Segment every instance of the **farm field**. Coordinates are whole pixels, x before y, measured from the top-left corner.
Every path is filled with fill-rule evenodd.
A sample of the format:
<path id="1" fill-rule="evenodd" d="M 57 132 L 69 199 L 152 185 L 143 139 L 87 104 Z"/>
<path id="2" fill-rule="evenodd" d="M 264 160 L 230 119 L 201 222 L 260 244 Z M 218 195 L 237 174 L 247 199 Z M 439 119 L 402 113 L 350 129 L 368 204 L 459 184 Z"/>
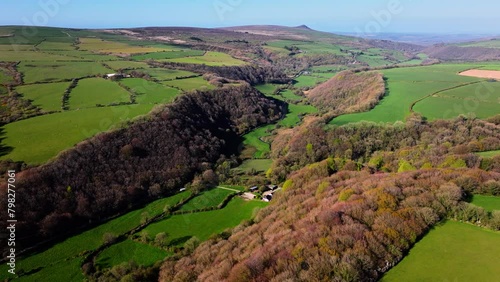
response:
<path id="1" fill-rule="evenodd" d="M 190 90 L 206 88 L 207 89 L 212 89 L 216 88 L 201 77 L 196 77 L 192 78 L 181 79 L 166 81 L 162 82 L 164 85 L 180 89 L 186 91 L 190 91 Z"/>
<path id="2" fill-rule="evenodd" d="M 455 110 L 458 108 L 450 108 L 450 101 L 455 104 L 457 101 L 450 98 L 445 102 L 433 104 L 426 104 L 433 97 L 425 98 L 436 93 L 442 94 L 447 89 L 458 87 L 449 92 L 459 93 L 460 86 L 466 86 L 471 83 L 483 81 L 483 79 L 470 77 L 459 76 L 458 73 L 464 70 L 472 68 L 478 65 L 460 64 L 450 64 L 448 65 L 439 65 L 423 67 L 414 67 L 393 69 L 381 71 L 387 79 L 388 87 L 388 92 L 386 95 L 375 108 L 368 112 L 344 115 L 332 120 L 331 124 L 341 125 L 354 122 L 367 121 L 390 123 L 398 121 L 403 121 L 410 113 L 411 107 L 416 103 L 414 110 L 421 113 L 425 116 L 430 115 L 431 119 L 438 118 L 439 115 L 447 114 L 446 118 L 452 118 L 464 113 L 471 111 L 463 105 L 461 110 Z M 477 115 L 486 116 L 491 114 L 495 105 L 478 107 L 472 111 Z M 462 99 L 465 101 L 459 101 L 462 105 L 468 100 Z M 425 100 L 415 103 L 421 99 Z"/>
<path id="3" fill-rule="evenodd" d="M 49 62 L 46 61 L 42 62 L 22 62 L 18 70 L 24 74 L 24 83 L 45 82 L 76 78 L 94 75 L 102 75 L 113 72 L 111 69 L 106 68 L 97 62 Z"/>
<path id="4" fill-rule="evenodd" d="M 97 248 L 103 244 L 103 237 L 105 233 L 110 233 L 117 235 L 127 232 L 140 224 L 145 215 L 152 217 L 161 214 L 165 206 L 174 206 L 182 200 L 188 197 L 190 192 L 186 191 L 167 198 L 161 199 L 151 203 L 145 207 L 128 213 L 75 236 L 71 237 L 64 241 L 46 250 L 20 260 L 18 266 L 20 271 L 28 272 L 32 270 L 41 268 L 42 270 L 25 278 L 29 281 L 27 278 L 34 279 L 30 281 L 45 281 L 47 280 L 38 280 L 44 278 L 47 273 L 59 271 L 62 267 L 66 269 L 65 273 L 58 274 L 68 277 L 81 277 L 81 262 L 83 258 L 83 252 L 93 250 Z M 1 265 L 0 280 L 6 272 L 4 270 L 7 265 Z M 68 265 L 66 259 L 75 257 L 75 264 L 72 263 Z"/>
<path id="5" fill-rule="evenodd" d="M 16 91 L 22 95 L 25 99 L 32 100 L 32 104 L 41 108 L 46 112 L 55 111 L 62 111 L 62 98 L 65 91 L 69 86 L 71 82 L 62 82 L 60 83 L 53 83 L 21 86 L 16 88 Z"/>
<path id="6" fill-rule="evenodd" d="M 128 55 L 129 54 L 144 53 L 166 51 L 175 51 L 178 47 L 170 46 L 166 46 L 163 48 L 144 46 L 132 46 L 128 44 L 120 42 L 113 41 L 109 41 L 97 38 L 80 38 L 80 44 L 77 46 L 82 50 L 83 50 L 101 53 L 122 54 Z"/>
<path id="7" fill-rule="evenodd" d="M 180 209 L 182 211 L 189 211 L 207 208 L 216 207 L 228 196 L 234 192 L 224 189 L 214 188 L 210 190 L 203 191 L 198 195 L 183 205 Z"/>
<path id="8" fill-rule="evenodd" d="M 192 72 L 180 70 L 176 70 L 163 68 L 146 68 L 144 69 L 140 69 L 139 71 L 149 74 L 152 77 L 160 81 L 174 80 L 179 78 L 186 77 L 198 76 L 198 74 Z"/>
<path id="9" fill-rule="evenodd" d="M 471 203 L 475 205 L 483 208 L 488 211 L 499 210 L 500 212 L 500 197 L 492 196 L 478 195 L 474 195 L 472 199 Z"/>
<path id="10" fill-rule="evenodd" d="M 112 69 L 116 71 L 120 69 L 140 69 L 149 68 L 148 64 L 144 62 L 128 61 L 120 60 L 116 60 L 118 61 L 108 61 L 104 63 L 109 66 Z"/>
<path id="11" fill-rule="evenodd" d="M 500 150 L 497 150 L 493 151 L 489 151 L 476 153 L 479 155 L 483 157 L 490 157 L 490 158 L 495 156 L 500 155 Z"/>
<path id="12" fill-rule="evenodd" d="M 205 51 L 197 50 L 181 50 L 179 51 L 171 51 L 159 52 L 136 55 L 132 56 L 131 59 L 136 60 L 144 61 L 145 60 L 157 60 L 162 61 L 160 60 L 175 59 L 189 57 L 199 56 L 203 56 L 205 53 Z"/>
<path id="13" fill-rule="evenodd" d="M 128 78 L 120 81 L 120 83 L 129 88 L 137 95 L 135 99 L 137 103 L 142 104 L 160 104 L 169 103 L 173 101 L 175 97 L 179 95 L 180 91 L 176 89 L 168 87 L 164 85 L 154 82 L 138 78 Z"/>
<path id="14" fill-rule="evenodd" d="M 189 239 L 195 235 L 199 240 L 203 241 L 208 239 L 210 235 L 222 232 L 226 229 L 237 225 L 246 219 L 250 219 L 253 215 L 256 209 L 265 207 L 267 204 L 261 201 L 246 201 L 240 198 L 233 198 L 224 209 L 204 212 L 192 213 L 178 215 L 174 215 L 166 219 L 148 226 L 145 230 L 153 239 L 158 233 L 165 232 L 169 232 L 168 243 L 174 245 L 181 246 Z"/>
<path id="15" fill-rule="evenodd" d="M 236 66 L 246 64 L 246 62 L 236 59 L 227 54 L 218 52 L 213 52 L 209 51 L 211 52 L 207 52 L 202 56 L 197 56 L 182 58 L 164 60 L 170 62 L 183 63 L 194 64 L 204 64 L 210 66 Z"/>
<path id="16" fill-rule="evenodd" d="M 152 246 L 148 244 L 137 242 L 127 238 L 125 241 L 115 244 L 101 253 L 96 260 L 96 266 L 101 269 L 110 268 L 116 265 L 133 261 L 139 265 L 146 266 L 151 266 L 156 262 L 162 260 L 170 254 L 166 251 Z"/>
<path id="17" fill-rule="evenodd" d="M 493 281 L 500 276 L 500 270 L 497 263 L 500 250 L 500 234 L 495 232 L 472 225 L 453 221 L 448 221 L 443 224 L 434 228 L 420 241 L 412 248 L 407 256 L 384 276 L 381 281 L 475 281 Z"/>
<path id="18" fill-rule="evenodd" d="M 245 160 L 240 166 L 235 169 L 238 170 L 246 172 L 250 172 L 255 169 L 255 172 L 265 172 L 271 167 L 273 160 L 269 159 L 248 159 L 250 160 Z"/>
<path id="19" fill-rule="evenodd" d="M 130 103 L 130 93 L 123 89 L 115 82 L 101 78 L 92 78 L 80 80 L 75 88 L 71 92 L 69 99 L 69 106 L 71 110 L 86 108 L 96 107 L 97 104 L 107 106 L 107 105 L 123 103 Z"/>
<path id="20" fill-rule="evenodd" d="M 71 147 L 80 142 L 95 135 L 100 132 L 106 131 L 126 121 L 138 116 L 146 114 L 153 108 L 153 105 L 127 105 L 121 106 L 83 109 L 75 111 L 69 111 L 40 116 L 8 124 L 3 127 L 5 134 L 5 138 L 2 142 L 4 146 L 10 147 L 14 150 L 0 158 L 18 161 L 22 160 L 29 164 L 41 164 L 56 156 L 60 152 Z"/>
<path id="21" fill-rule="evenodd" d="M 479 47 L 492 48 L 496 48 L 494 49 L 500 48 L 500 41 L 499 39 L 495 39 L 495 40 L 484 41 L 468 43 L 459 44 L 459 46 L 464 47 Z"/>

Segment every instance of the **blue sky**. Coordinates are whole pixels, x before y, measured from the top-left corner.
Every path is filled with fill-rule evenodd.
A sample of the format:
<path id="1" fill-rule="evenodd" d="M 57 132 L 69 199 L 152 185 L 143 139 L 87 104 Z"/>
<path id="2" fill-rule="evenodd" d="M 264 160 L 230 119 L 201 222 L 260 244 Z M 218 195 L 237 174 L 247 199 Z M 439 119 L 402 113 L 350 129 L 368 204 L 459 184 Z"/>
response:
<path id="1" fill-rule="evenodd" d="M 146 0 L 140 1 L 116 0 L 0 0 L 0 25 L 13 25 L 24 24 L 86 28 L 161 26 L 184 26 L 213 27 L 256 24 L 271 24 L 292 26 L 305 24 L 315 29 L 326 31 L 359 32 L 413 32 L 436 33 L 491 33 L 500 34 L 500 1 L 496 0 L 471 1 L 461 0 L 351 0 L 347 1 L 323 0 L 298 1 L 292 0 Z"/>

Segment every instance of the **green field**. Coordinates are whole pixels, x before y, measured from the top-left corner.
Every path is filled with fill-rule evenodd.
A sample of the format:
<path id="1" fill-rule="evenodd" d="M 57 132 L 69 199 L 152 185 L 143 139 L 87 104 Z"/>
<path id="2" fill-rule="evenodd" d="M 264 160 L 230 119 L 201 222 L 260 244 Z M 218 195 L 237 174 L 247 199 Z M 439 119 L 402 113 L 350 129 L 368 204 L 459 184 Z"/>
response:
<path id="1" fill-rule="evenodd" d="M 73 43 L 67 42 L 69 43 L 63 42 L 57 42 L 45 41 L 38 45 L 37 44 L 37 48 L 43 51 L 68 51 L 75 50 L 75 46 L 73 46 Z"/>
<path id="2" fill-rule="evenodd" d="M 500 40 L 498 39 L 492 39 L 492 40 L 476 42 L 467 43 L 459 44 L 459 46 L 464 47 L 479 47 L 492 48 L 496 48 L 494 49 L 500 48 Z"/>
<path id="3" fill-rule="evenodd" d="M 187 77 L 196 76 L 197 74 L 192 72 L 179 70 L 175 70 L 163 68 L 148 68 L 144 69 L 141 69 L 137 71 L 143 72 L 158 80 L 163 81 L 170 80 L 174 80 L 181 77 Z"/>
<path id="4" fill-rule="evenodd" d="M 487 157 L 491 158 L 496 156 L 499 155 L 500 155 L 500 150 L 497 150 L 493 151 L 488 151 L 476 153 L 482 157 Z"/>
<path id="5" fill-rule="evenodd" d="M 407 256 L 384 276 L 382 281 L 471 281 L 495 281 L 500 275 L 500 269 L 498 266 L 498 255 L 500 252 L 500 234 L 495 232 L 472 225 L 453 221 L 447 221 L 447 222 L 433 229 L 419 242 L 412 248 Z"/>
<path id="6" fill-rule="evenodd" d="M 61 111 L 62 107 L 62 97 L 65 91 L 71 83 L 67 82 L 63 82 L 61 83 L 53 83 L 34 85 L 29 85 L 17 87 L 16 90 L 18 93 L 22 94 L 25 99 L 32 100 L 32 104 L 41 108 L 45 111 Z"/>
<path id="7" fill-rule="evenodd" d="M 94 62 L 22 62 L 18 70 L 23 73 L 24 83 L 59 81 L 65 79 L 79 78 L 91 75 L 103 75 L 114 71 L 104 67 L 100 63 Z"/>
<path id="8" fill-rule="evenodd" d="M 245 64 L 245 62 L 234 58 L 227 54 L 219 52 L 207 52 L 202 56 L 197 56 L 182 58 L 164 60 L 166 61 L 179 63 L 196 64 L 204 64 L 210 66 L 236 66 Z"/>
<path id="9" fill-rule="evenodd" d="M 148 64 L 143 62 L 127 61 L 109 61 L 104 63 L 106 64 L 116 71 L 120 69 L 140 69 L 149 68 Z"/>
<path id="10" fill-rule="evenodd" d="M 169 103 L 173 101 L 175 97 L 179 95 L 180 91 L 176 89 L 168 87 L 164 85 L 154 82 L 138 78 L 129 78 L 119 81 L 124 85 L 130 88 L 133 92 L 137 94 L 136 98 L 136 102 L 140 104 L 160 104 Z"/>
<path id="11" fill-rule="evenodd" d="M 18 262 L 17 269 L 18 273 L 22 271 L 27 272 L 32 270 L 41 268 L 42 270 L 34 275 L 27 276 L 25 281 L 47 281 L 37 279 L 44 279 L 46 274 L 53 272 L 53 275 L 61 275 L 61 277 L 81 277 L 80 265 L 84 251 L 94 250 L 103 244 L 103 234 L 110 233 L 117 235 L 124 233 L 138 226 L 145 216 L 152 217 L 161 214 L 166 206 L 173 206 L 189 196 L 189 192 L 186 191 L 167 198 L 161 199 L 151 203 L 145 207 L 128 213 L 80 234 L 69 238 L 62 242 L 57 244 L 46 250 L 22 259 Z M 0 279 L 4 279 L 6 274 L 6 264 L 0 267 Z M 76 264 L 68 264 L 66 260 L 70 258 L 76 258 L 80 263 Z M 60 269 L 65 269 L 64 273 L 58 273 Z M 73 281 L 71 280 L 54 280 L 57 281 Z"/>
<path id="12" fill-rule="evenodd" d="M 266 172 L 271 166 L 273 162 L 273 160 L 269 159 L 248 159 L 250 160 L 246 160 L 234 170 L 238 170 L 246 172 L 250 172 L 253 170 L 256 172 Z"/>
<path id="13" fill-rule="evenodd" d="M 84 79 L 79 81 L 77 87 L 72 90 L 70 94 L 69 102 L 70 110 L 96 107 L 96 104 L 106 105 L 130 102 L 130 93 L 123 89 L 115 82 L 100 78 L 91 78 L 89 79 Z"/>
<path id="14" fill-rule="evenodd" d="M 110 268 L 125 262 L 127 263 L 133 261 L 139 265 L 146 266 L 151 266 L 156 262 L 162 260 L 169 255 L 169 253 L 161 249 L 152 246 L 152 245 L 141 243 L 128 239 L 104 250 L 98 257 L 96 261 L 96 266 L 101 269 L 106 268 Z"/>
<path id="15" fill-rule="evenodd" d="M 197 50 L 180 50 L 180 51 L 158 52 L 132 56 L 131 59 L 143 61 L 141 60 L 158 60 L 175 59 L 187 57 L 199 56 L 203 56 L 205 53 L 205 51 Z"/>
<path id="16" fill-rule="evenodd" d="M 188 91 L 196 89 L 212 89 L 216 88 L 201 77 L 193 77 L 195 78 L 180 79 L 162 82 L 164 85 L 172 87 L 182 89 L 180 90 Z"/>
<path id="17" fill-rule="evenodd" d="M 97 38 L 80 38 L 80 44 L 77 46 L 82 50 L 84 50 L 101 53 L 124 54 L 131 54 L 144 53 L 166 51 L 173 51 L 178 48 L 171 46 L 166 46 L 163 48 L 144 46 L 133 46 L 125 43 L 113 41 L 109 41 Z"/>
<path id="18" fill-rule="evenodd" d="M 41 164 L 56 156 L 60 152 L 67 149 L 84 140 L 91 137 L 100 132 L 106 131 L 126 121 L 138 116 L 146 114 L 152 109 L 153 105 L 133 105 L 129 106 L 122 106 L 84 109 L 40 116 L 8 124 L 2 127 L 5 131 L 5 139 L 1 142 L 5 146 L 14 148 L 10 153 L 1 157 L 1 159 L 11 159 L 17 161 L 24 161 L 30 164 Z"/>
<path id="19" fill-rule="evenodd" d="M 403 121 L 410 113 L 411 106 L 418 101 L 424 98 L 430 97 L 416 104 L 414 110 L 418 112 L 422 112 L 425 116 L 429 115 L 431 119 L 446 115 L 446 118 L 452 118 L 469 111 L 468 102 L 468 98 L 458 102 L 456 97 L 448 97 L 439 101 L 430 96 L 444 90 L 474 82 L 484 80 L 478 78 L 459 76 L 458 72 L 478 66 L 479 65 L 459 64 L 451 64 L 449 65 L 438 65 L 422 67 L 396 68 L 382 71 L 387 80 L 388 86 L 388 90 L 386 95 L 375 108 L 368 112 L 344 115 L 334 119 L 331 123 L 338 125 L 361 121 L 388 122 L 392 123 L 398 121 Z M 496 106 L 483 104 L 474 109 L 475 113 L 480 116 L 487 116 L 493 111 L 490 109 Z M 449 92 L 453 95 L 460 92 L 460 87 Z"/>
<path id="20" fill-rule="evenodd" d="M 246 201 L 240 198 L 233 198 L 224 209 L 204 212 L 183 214 L 184 215 L 175 215 L 160 222 L 151 224 L 144 230 L 153 238 L 159 233 L 164 232 L 168 233 L 169 244 L 181 246 L 191 237 L 195 236 L 202 241 L 206 240 L 213 234 L 219 233 L 228 228 L 236 226 L 244 220 L 252 217 L 255 209 L 265 207 L 267 204 L 261 201 Z"/>
<path id="21" fill-rule="evenodd" d="M 488 211 L 499 210 L 500 212 L 500 197 L 492 196 L 478 195 L 474 195 L 472 199 L 471 203 L 475 205 L 483 208 Z"/>
<path id="22" fill-rule="evenodd" d="M 287 127 L 293 127 L 297 125 L 301 122 L 304 115 L 318 113 L 318 109 L 311 105 L 301 105 L 289 104 L 288 107 L 289 112 L 284 119 L 279 122 L 280 125 Z"/>
<path id="23" fill-rule="evenodd" d="M 203 191 L 198 195 L 183 205 L 180 210 L 185 211 L 189 211 L 207 208 L 213 207 L 217 207 L 225 198 L 234 192 L 224 189 L 214 188 L 210 190 Z"/>
<path id="24" fill-rule="evenodd" d="M 295 94 L 291 90 L 287 89 L 284 91 L 280 92 L 280 94 L 285 100 L 296 101 L 300 101 L 304 99 L 306 97 L 302 97 Z"/>
<path id="25" fill-rule="evenodd" d="M 301 88 L 302 87 L 313 87 L 320 83 L 324 82 L 329 79 L 323 77 L 308 75 L 302 75 L 299 77 L 294 79 L 295 81 L 294 86 L 297 87 Z"/>
<path id="26" fill-rule="evenodd" d="M 243 136 L 244 142 L 243 140 L 243 145 L 252 147 L 256 149 L 254 156 L 256 158 L 266 158 L 271 151 L 270 144 L 261 140 L 261 138 L 272 135 L 272 131 L 277 126 L 273 125 L 266 125 L 268 126 L 261 127 L 254 130 Z"/>

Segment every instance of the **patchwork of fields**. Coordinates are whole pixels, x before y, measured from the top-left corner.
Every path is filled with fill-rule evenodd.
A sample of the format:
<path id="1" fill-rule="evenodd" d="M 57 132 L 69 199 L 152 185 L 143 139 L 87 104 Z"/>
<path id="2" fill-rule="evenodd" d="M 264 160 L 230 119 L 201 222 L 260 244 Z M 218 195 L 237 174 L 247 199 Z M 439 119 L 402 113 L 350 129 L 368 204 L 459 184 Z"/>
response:
<path id="1" fill-rule="evenodd" d="M 16 69 L 22 76 L 23 82 L 13 89 L 45 115 L 14 122 L 3 127 L 5 153 L 0 159 L 11 159 L 15 161 L 24 161 L 29 164 L 41 164 L 56 156 L 60 152 L 100 132 L 115 128 L 127 121 L 148 113 L 157 104 L 168 104 L 184 91 L 215 88 L 196 73 L 173 69 L 150 67 L 146 61 L 174 61 L 205 64 L 214 66 L 231 65 L 240 65 L 246 63 L 223 53 L 200 51 L 174 45 L 132 40 L 118 35 L 82 30 L 64 30 L 52 28 L 38 28 L 35 36 L 24 37 L 24 28 L 14 27 L 8 29 L 2 28 L 1 32 L 16 36 L 0 38 L 0 61 L 13 62 L 20 61 Z M 126 75 L 139 77 L 122 79 L 117 81 L 104 79 L 105 74 L 122 73 Z M 1 68 L 0 73 L 0 84 L 12 81 L 11 75 Z M 2 87 L 0 93 L 3 94 L 7 91 Z"/>
<path id="2" fill-rule="evenodd" d="M 485 79 L 471 77 L 459 76 L 460 72 L 469 69 L 481 67 L 481 64 L 451 64 L 447 65 L 437 65 L 422 67 L 398 68 L 381 71 L 387 79 L 387 94 L 376 107 L 368 112 L 345 115 L 333 119 L 331 124 L 340 125 L 361 121 L 386 122 L 393 123 L 397 121 L 403 121 L 413 111 L 421 114 L 431 120 L 440 119 L 449 119 L 462 114 L 472 114 L 481 118 L 493 116 L 500 111 L 500 105 L 497 101 L 500 97 L 500 87 L 498 82 L 490 82 Z"/>
<path id="3" fill-rule="evenodd" d="M 113 267 L 133 260 L 138 265 L 149 266 L 173 254 L 172 250 L 183 246 L 185 242 L 194 237 L 201 241 L 205 241 L 213 234 L 222 233 L 225 229 L 234 227 L 244 220 L 250 219 L 258 209 L 265 207 L 267 204 L 261 201 L 246 201 L 238 197 L 231 200 L 224 208 L 211 211 L 166 216 L 153 223 L 149 223 L 146 228 L 138 233 L 131 231 L 150 219 L 163 214 L 168 209 L 180 204 L 179 209 L 183 211 L 195 210 L 218 206 L 228 195 L 236 192 L 220 188 L 216 188 L 202 193 L 183 204 L 190 196 L 190 192 L 186 191 L 151 203 L 145 207 L 132 211 L 80 234 L 72 237 L 47 249 L 22 259 L 18 262 L 17 273 L 26 274 L 19 277 L 18 281 L 74 281 L 83 278 L 81 266 L 84 259 L 92 251 L 103 245 L 108 237 L 116 238 L 121 235 L 126 234 L 124 239 L 114 242 L 97 254 L 95 267 L 99 270 Z M 0 267 L 0 279 L 4 279 L 7 272 L 5 264 Z M 159 242 L 159 232 L 164 234 L 163 241 Z"/>

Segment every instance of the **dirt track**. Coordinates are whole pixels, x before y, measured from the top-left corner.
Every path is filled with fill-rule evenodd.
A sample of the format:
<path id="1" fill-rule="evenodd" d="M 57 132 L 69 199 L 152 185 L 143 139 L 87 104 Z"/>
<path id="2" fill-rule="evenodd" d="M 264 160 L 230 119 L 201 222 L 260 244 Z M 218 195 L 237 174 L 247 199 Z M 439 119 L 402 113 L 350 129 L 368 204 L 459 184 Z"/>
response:
<path id="1" fill-rule="evenodd" d="M 475 69 L 473 70 L 468 70 L 460 73 L 460 75 L 465 76 L 475 77 L 484 78 L 488 78 L 493 79 L 500 80 L 500 71 L 483 70 L 479 70 Z"/>

